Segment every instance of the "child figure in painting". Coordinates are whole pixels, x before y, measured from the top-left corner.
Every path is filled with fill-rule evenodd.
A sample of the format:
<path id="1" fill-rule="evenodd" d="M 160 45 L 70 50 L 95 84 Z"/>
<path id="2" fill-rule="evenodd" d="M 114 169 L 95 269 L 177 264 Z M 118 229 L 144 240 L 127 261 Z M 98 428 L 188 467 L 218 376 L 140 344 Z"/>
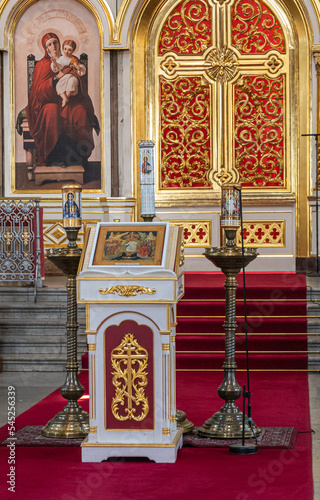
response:
<path id="1" fill-rule="evenodd" d="M 56 90 L 62 99 L 62 108 L 68 103 L 70 96 L 78 94 L 78 90 L 80 81 L 80 77 L 86 75 L 86 68 L 77 57 L 73 55 L 76 48 L 76 43 L 72 40 L 65 40 L 62 46 L 63 55 L 56 59 L 52 58 L 51 68 L 53 72 L 57 73 L 61 71 L 63 75 L 59 80 L 56 86 Z"/>

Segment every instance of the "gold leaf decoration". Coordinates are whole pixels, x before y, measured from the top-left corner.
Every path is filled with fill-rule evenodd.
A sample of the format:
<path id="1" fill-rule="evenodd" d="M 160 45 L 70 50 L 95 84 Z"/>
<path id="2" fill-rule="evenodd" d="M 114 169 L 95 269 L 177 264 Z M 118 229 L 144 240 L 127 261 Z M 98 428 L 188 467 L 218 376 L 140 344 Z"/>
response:
<path id="1" fill-rule="evenodd" d="M 131 420 L 140 421 L 144 420 L 149 411 L 149 407 L 148 398 L 145 394 L 145 389 L 148 383 L 147 373 L 148 361 L 148 354 L 147 350 L 140 346 L 134 334 L 128 333 L 124 337 L 120 345 L 111 351 L 112 374 L 112 383 L 115 388 L 115 395 L 112 399 L 111 408 L 113 414 L 116 419 L 122 421 Z"/>
<path id="2" fill-rule="evenodd" d="M 99 293 L 104 295 L 109 294 L 113 294 L 118 293 L 119 296 L 129 297 L 132 296 L 136 296 L 138 293 L 143 294 L 147 294 L 151 295 L 156 293 L 156 289 L 151 289 L 149 288 L 136 285 L 116 285 L 118 286 L 113 286 L 109 287 L 105 290 L 101 288 L 99 289 Z"/>

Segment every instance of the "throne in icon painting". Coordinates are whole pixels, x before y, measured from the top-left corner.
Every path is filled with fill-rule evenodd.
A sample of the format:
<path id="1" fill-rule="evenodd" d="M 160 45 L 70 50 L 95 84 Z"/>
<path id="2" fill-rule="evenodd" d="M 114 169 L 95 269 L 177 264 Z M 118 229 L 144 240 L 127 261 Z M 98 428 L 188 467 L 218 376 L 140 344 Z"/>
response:
<path id="1" fill-rule="evenodd" d="M 69 181 L 73 180 L 83 186 L 84 167 L 80 165 L 75 165 L 64 167 L 59 166 L 49 167 L 37 165 L 37 149 L 29 130 L 29 126 L 26 111 L 26 107 L 19 112 L 16 123 L 16 130 L 23 139 L 23 148 L 26 153 L 26 158 L 27 174 L 28 180 L 34 180 L 36 185 L 40 186 L 43 182 L 52 181 Z M 27 74 L 28 96 L 31 90 L 34 70 L 37 62 L 34 55 L 30 54 L 27 58 Z M 88 82 L 88 56 L 84 52 L 80 57 L 80 61 L 86 68 L 86 74 L 83 76 L 86 87 Z"/>

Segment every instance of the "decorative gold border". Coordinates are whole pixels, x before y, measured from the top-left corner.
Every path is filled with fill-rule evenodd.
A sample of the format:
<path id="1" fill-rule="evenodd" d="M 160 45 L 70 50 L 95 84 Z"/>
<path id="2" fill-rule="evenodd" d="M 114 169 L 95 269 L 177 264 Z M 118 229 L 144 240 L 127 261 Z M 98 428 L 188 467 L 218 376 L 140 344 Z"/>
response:
<path id="1" fill-rule="evenodd" d="M 245 247 L 260 248 L 286 248 L 286 220 L 273 220 L 247 220 L 243 221 L 244 230 L 247 225 L 253 225 L 258 226 L 267 225 L 265 224 L 271 225 L 276 223 L 282 225 L 282 233 L 281 238 L 282 242 L 277 244 L 271 242 L 269 243 L 263 243 L 255 242 L 253 243 L 249 242 L 245 242 L 244 245 Z M 222 245 L 225 245 L 227 240 L 226 241 L 225 232 L 220 225 L 220 240 Z M 235 241 L 238 246 L 241 246 L 241 227 L 237 231 Z M 275 257 L 279 257 L 276 254 Z"/>
<path id="2" fill-rule="evenodd" d="M 178 220 L 174 219 L 174 220 L 163 219 L 163 222 L 170 222 L 171 227 L 172 226 L 176 226 L 181 227 L 182 231 L 182 236 L 185 248 L 195 248 L 197 247 L 202 248 L 211 247 L 212 245 L 212 221 L 211 219 L 205 220 L 194 220 L 190 219 L 186 220 Z M 194 243 L 185 243 L 184 240 L 183 236 L 183 232 L 186 226 L 193 225 L 193 224 L 198 225 L 204 224 L 208 225 L 208 240 L 209 240 L 207 244 L 203 244 L 200 240 L 198 242 Z"/>
<path id="3" fill-rule="evenodd" d="M 102 447 L 111 448 L 115 447 L 128 448 L 175 448 L 177 445 L 183 432 L 182 427 L 176 431 L 176 435 L 173 441 L 169 443 L 144 443 L 146 444 L 140 443 L 139 444 L 133 443 L 129 443 L 131 444 L 120 442 L 122 443 L 88 443 L 88 435 L 81 444 L 81 447 Z"/>

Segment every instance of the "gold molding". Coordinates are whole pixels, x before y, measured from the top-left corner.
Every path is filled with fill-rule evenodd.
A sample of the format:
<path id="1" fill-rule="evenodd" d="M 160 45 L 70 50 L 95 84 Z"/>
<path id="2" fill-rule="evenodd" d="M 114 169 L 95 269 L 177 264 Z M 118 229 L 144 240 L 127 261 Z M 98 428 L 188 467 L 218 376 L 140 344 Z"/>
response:
<path id="1" fill-rule="evenodd" d="M 109 294 L 113 294 L 118 293 L 119 297 L 120 296 L 128 297 L 135 296 L 139 293 L 141 294 L 139 295 L 145 294 L 152 295 L 156 293 L 156 289 L 155 288 L 151 289 L 150 288 L 137 285 L 118 285 L 116 286 L 112 286 L 105 289 L 101 288 L 99 289 L 99 293 L 103 295 Z"/>
<path id="2" fill-rule="evenodd" d="M 170 435 L 170 428 L 162 428 L 162 435 Z"/>
<path id="3" fill-rule="evenodd" d="M 175 448 L 177 445 L 183 433 L 183 429 L 179 428 L 176 433 L 175 437 L 173 441 L 169 443 L 140 443 L 136 444 L 131 442 L 130 444 L 121 442 L 119 443 L 88 443 L 88 435 L 81 444 L 81 447 L 102 447 L 111 448 L 115 447 L 126 448 L 126 447 L 131 448 Z M 144 429 L 143 432 L 147 432 Z"/>
<path id="4" fill-rule="evenodd" d="M 89 433 L 92 434 L 96 434 L 97 432 L 97 426 L 90 426 L 89 429 Z"/>
<path id="5" fill-rule="evenodd" d="M 88 351 L 96 351 L 96 344 L 88 344 Z"/>

